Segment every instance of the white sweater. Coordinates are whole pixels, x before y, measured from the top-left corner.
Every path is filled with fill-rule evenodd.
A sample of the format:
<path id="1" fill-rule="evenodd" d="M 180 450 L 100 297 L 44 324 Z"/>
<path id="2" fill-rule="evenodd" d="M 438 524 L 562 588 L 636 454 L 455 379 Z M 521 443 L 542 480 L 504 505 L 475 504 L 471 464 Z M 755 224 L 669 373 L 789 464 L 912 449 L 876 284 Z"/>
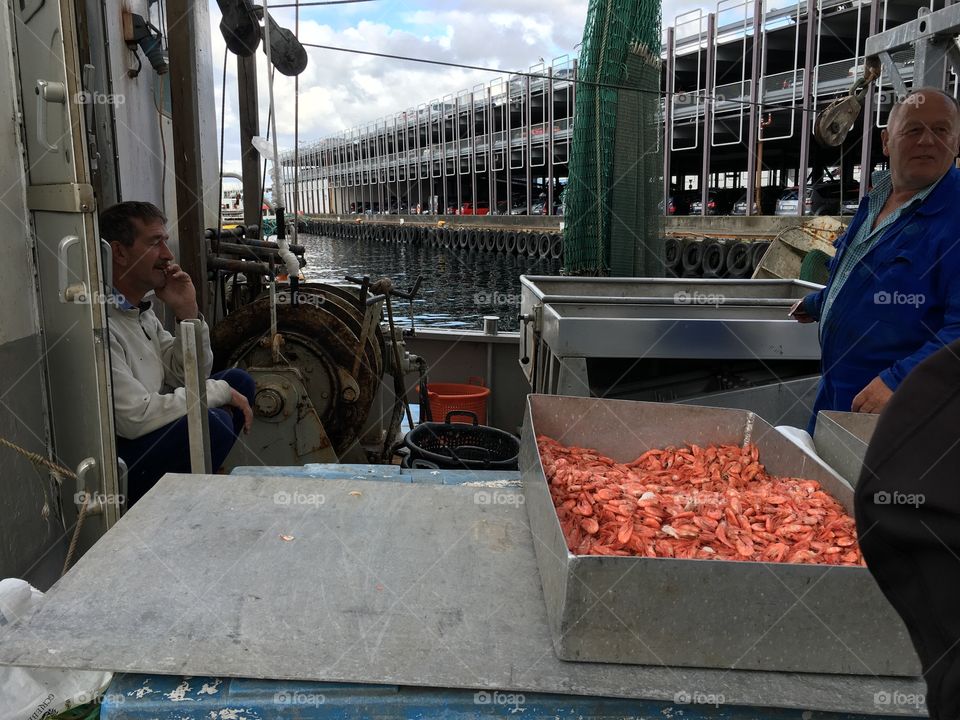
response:
<path id="1" fill-rule="evenodd" d="M 116 431 L 121 438 L 135 439 L 187 415 L 181 340 L 165 330 L 147 301 L 138 308 L 123 309 L 110 304 L 108 311 L 113 394 Z M 232 397 L 232 390 L 227 381 L 208 379 L 206 383 L 207 403 L 210 408 L 227 405 Z M 202 322 L 201 344 L 198 348 L 201 371 L 207 377 L 212 367 L 213 359 L 207 323 Z"/>

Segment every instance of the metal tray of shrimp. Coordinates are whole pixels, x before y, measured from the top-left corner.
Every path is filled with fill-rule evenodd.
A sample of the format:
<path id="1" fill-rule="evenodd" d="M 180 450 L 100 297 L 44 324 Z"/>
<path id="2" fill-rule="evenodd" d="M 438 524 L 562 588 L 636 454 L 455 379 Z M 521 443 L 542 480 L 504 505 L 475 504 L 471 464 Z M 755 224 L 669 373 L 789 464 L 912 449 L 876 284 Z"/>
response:
<path id="1" fill-rule="evenodd" d="M 816 480 L 852 514 L 853 494 L 850 485 L 819 459 L 794 444 L 755 414 L 745 410 L 530 394 L 526 410 L 520 460 L 527 509 L 555 652 L 561 660 L 769 671 L 916 676 L 921 668 L 905 627 L 864 567 L 747 561 L 575 555 L 568 550 L 535 441 L 538 435 L 546 435 L 566 445 L 592 448 L 618 462 L 630 462 L 649 449 L 688 444 L 754 443 L 769 474 Z"/>

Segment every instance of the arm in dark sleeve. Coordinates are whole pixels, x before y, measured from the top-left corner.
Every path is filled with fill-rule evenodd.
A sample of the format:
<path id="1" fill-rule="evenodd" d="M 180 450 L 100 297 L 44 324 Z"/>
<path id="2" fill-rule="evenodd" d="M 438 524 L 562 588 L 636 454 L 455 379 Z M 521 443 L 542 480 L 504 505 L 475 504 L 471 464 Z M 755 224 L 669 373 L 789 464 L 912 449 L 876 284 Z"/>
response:
<path id="1" fill-rule="evenodd" d="M 939 291 L 945 305 L 943 324 L 941 328 L 928 328 L 930 339 L 913 353 L 895 363 L 889 368 L 880 373 L 880 377 L 890 389 L 896 390 L 910 372 L 921 362 L 939 350 L 960 338 L 960 248 L 941 260 Z"/>
<path id="2" fill-rule="evenodd" d="M 827 286 L 818 291 L 812 292 L 803 298 L 801 307 L 806 314 L 818 321 L 820 320 L 824 300 L 826 296 L 826 291 L 829 286 Z"/>

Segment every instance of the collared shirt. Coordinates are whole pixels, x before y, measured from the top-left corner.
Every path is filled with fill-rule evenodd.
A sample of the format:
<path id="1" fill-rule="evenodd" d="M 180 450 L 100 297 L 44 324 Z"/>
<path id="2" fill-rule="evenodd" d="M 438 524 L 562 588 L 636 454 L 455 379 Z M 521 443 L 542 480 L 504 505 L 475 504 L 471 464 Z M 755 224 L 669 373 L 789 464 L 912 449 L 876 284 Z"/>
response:
<path id="1" fill-rule="evenodd" d="M 820 328 L 824 328 L 824 321 L 843 285 L 852 274 L 859 263 L 873 246 L 884 230 L 888 227 L 907 211 L 913 209 L 927 198 L 941 180 L 939 180 L 919 191 L 909 200 L 898 207 L 874 227 L 876 220 L 890 196 L 893 189 L 892 177 L 889 170 L 875 172 L 872 178 L 873 188 L 868 197 L 868 215 L 843 254 L 826 295 L 820 317 Z"/>
<path id="2" fill-rule="evenodd" d="M 116 299 L 117 307 L 122 310 L 132 310 L 138 307 L 129 302 L 122 293 L 115 288 L 112 288 L 112 293 Z"/>

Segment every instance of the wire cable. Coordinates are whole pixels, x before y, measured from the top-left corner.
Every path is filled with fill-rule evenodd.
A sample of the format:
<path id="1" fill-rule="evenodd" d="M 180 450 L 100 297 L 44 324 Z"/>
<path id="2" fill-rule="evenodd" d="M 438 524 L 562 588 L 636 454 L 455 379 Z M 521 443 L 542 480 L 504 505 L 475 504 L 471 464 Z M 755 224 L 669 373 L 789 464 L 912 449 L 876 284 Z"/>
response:
<path id="1" fill-rule="evenodd" d="M 672 96 L 684 98 L 694 98 L 709 99 L 714 102 L 732 103 L 762 108 L 768 111 L 787 110 L 817 112 L 817 108 L 804 105 L 767 103 L 738 99 L 731 99 L 699 92 L 677 92 L 657 91 L 609 83 L 596 82 L 578 78 L 563 77 L 559 80 L 590 87 L 655 95 L 663 99 Z M 396 60 L 485 72 L 519 78 L 524 77 L 544 79 L 550 77 L 542 73 L 536 73 L 525 71 L 517 71 L 431 59 L 421 58 L 349 48 L 301 42 L 304 47 Z M 559 79 L 554 75 L 554 80 Z"/>
<path id="2" fill-rule="evenodd" d="M 323 1 L 313 1 L 289 3 L 271 3 L 271 7 L 276 8 L 280 8 L 297 7 L 295 8 L 334 5 L 374 2 L 377 0 L 325 0 Z"/>

